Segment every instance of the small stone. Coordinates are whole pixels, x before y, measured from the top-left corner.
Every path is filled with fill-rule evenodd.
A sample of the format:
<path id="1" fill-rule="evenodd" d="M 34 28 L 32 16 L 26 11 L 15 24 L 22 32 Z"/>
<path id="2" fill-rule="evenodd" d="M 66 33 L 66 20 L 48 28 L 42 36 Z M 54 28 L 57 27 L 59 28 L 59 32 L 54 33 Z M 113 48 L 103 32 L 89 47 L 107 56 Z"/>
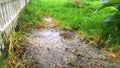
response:
<path id="1" fill-rule="evenodd" d="M 79 59 L 80 59 L 84 56 L 79 53 L 77 55 L 78 60 Z"/>
<path id="2" fill-rule="evenodd" d="M 50 50 L 50 48 L 47 48 L 47 50 Z"/>
<path id="3" fill-rule="evenodd" d="M 65 50 L 66 51 L 68 51 L 70 49 L 66 47 Z"/>
<path id="4" fill-rule="evenodd" d="M 74 65 L 72 61 L 69 61 L 65 63 L 68 65 L 73 66 Z"/>
<path id="5" fill-rule="evenodd" d="M 61 33 L 60 36 L 61 36 L 65 39 L 71 39 L 72 37 L 72 35 L 68 32 L 63 32 L 65 33 Z"/>
<path id="6" fill-rule="evenodd" d="M 72 52 L 72 54 L 75 54 L 77 51 L 77 49 L 73 49 Z"/>

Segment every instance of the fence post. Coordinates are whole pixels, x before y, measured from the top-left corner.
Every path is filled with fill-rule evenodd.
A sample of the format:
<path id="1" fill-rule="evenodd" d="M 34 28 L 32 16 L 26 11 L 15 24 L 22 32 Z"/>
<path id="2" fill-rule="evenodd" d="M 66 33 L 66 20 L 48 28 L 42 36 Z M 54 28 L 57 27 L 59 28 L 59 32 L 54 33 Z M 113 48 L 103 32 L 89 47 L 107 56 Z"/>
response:
<path id="1" fill-rule="evenodd" d="M 0 57 L 2 54 L 2 49 L 3 51 L 5 47 L 4 44 L 2 34 L 0 31 Z"/>

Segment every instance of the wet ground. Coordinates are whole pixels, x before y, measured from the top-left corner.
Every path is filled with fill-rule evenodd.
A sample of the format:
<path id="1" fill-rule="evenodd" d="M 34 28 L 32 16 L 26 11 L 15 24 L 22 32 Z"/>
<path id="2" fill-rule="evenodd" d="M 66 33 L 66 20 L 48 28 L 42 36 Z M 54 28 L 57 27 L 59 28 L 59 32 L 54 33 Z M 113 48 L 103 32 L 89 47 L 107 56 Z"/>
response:
<path id="1" fill-rule="evenodd" d="M 113 59 L 108 56 L 107 53 L 93 46 L 83 43 L 83 40 L 78 38 L 77 35 L 78 34 L 74 31 L 65 30 L 61 30 L 53 28 L 51 27 L 54 26 L 54 25 L 51 18 L 45 18 L 44 20 L 47 24 L 48 27 L 46 28 L 42 28 L 31 31 L 31 32 L 28 38 L 28 45 L 26 45 L 26 58 L 32 61 L 32 60 L 36 61 L 29 67 L 32 68 L 120 68 L 120 64 L 119 61 Z"/>

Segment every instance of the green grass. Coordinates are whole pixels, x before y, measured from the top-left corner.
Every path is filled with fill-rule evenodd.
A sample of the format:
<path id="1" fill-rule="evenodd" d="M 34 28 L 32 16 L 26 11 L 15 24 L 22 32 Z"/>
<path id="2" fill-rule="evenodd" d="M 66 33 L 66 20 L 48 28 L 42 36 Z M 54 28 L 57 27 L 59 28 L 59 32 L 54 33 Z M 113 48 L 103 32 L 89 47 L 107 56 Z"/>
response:
<path id="1" fill-rule="evenodd" d="M 120 49 L 119 47 L 118 49 L 120 43 L 119 38 L 118 36 L 116 40 L 116 41 L 113 42 L 111 41 L 115 39 L 113 38 L 109 38 L 109 35 L 112 33 L 112 34 L 117 33 L 117 31 L 115 32 L 114 29 L 112 29 L 112 25 L 108 27 L 107 27 L 105 23 L 103 23 L 103 21 L 106 17 L 115 14 L 111 11 L 113 11 L 116 9 L 112 7 L 108 8 L 106 8 L 102 10 L 95 13 L 96 10 L 101 6 L 99 0 L 84 0 L 80 2 L 84 5 L 82 8 L 77 7 L 79 6 L 75 4 L 74 4 L 73 0 L 69 1 L 71 0 L 31 0 L 30 4 L 27 6 L 21 17 L 21 20 L 26 22 L 29 23 L 36 23 L 34 22 L 39 21 L 41 22 L 43 17 L 45 16 L 49 16 L 56 20 L 60 21 L 60 25 L 59 28 L 64 29 L 68 29 L 72 30 L 73 29 L 77 30 L 83 34 L 87 37 L 88 36 L 99 37 L 97 36 L 102 37 L 102 41 L 105 41 L 101 43 L 105 43 L 109 41 L 108 45 L 104 46 L 110 50 L 114 50 L 119 51 Z M 111 32 L 110 34 L 107 33 Z M 110 43 L 111 42 L 113 43 Z M 112 32 L 111 31 L 112 30 Z"/>
<path id="2" fill-rule="evenodd" d="M 99 1 L 86 1 L 88 2 L 84 1 L 86 2 L 82 4 L 86 5 L 82 8 L 77 8 L 79 7 L 72 2 L 68 2 L 67 0 L 61 0 L 63 1 L 57 0 L 41 0 L 39 3 L 40 8 L 37 10 L 41 10 L 41 11 L 51 15 L 52 17 L 61 21 L 61 27 L 64 28 L 72 29 L 81 30 L 84 32 L 88 34 L 99 34 L 101 30 L 101 24 L 104 18 L 109 15 L 111 14 L 109 10 L 110 10 L 109 8 L 96 13 L 94 13 L 98 8 L 99 7 L 100 7 Z"/>
<path id="3" fill-rule="evenodd" d="M 25 22 L 28 23 L 35 23 L 37 21 L 41 21 L 42 20 L 41 11 L 39 10 L 40 6 L 38 3 L 39 1 L 38 2 L 36 1 L 33 2 L 32 0 L 28 6 L 27 5 L 24 11 L 20 17 L 20 20 Z"/>

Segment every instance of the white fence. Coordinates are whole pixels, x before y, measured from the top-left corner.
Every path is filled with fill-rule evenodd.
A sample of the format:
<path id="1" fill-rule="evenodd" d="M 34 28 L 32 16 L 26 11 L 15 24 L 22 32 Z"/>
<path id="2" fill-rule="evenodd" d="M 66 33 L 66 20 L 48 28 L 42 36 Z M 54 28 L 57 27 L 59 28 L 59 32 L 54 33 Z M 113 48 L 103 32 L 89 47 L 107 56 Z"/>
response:
<path id="1" fill-rule="evenodd" d="M 22 9 L 29 1 L 30 0 L 0 0 L 0 32 L 4 31 L 9 25 L 10 24 L 11 24 L 14 19 L 15 19 Z"/>
<path id="2" fill-rule="evenodd" d="M 31 0 L 0 0 L 0 57 L 3 52 L 5 47 L 8 47 L 4 45 L 6 44 L 4 43 L 7 43 L 7 35 L 8 37 L 11 31 L 12 33 L 12 28 L 15 27 L 16 23 L 17 25 L 17 20 L 20 14 L 20 13 L 25 5 Z"/>

